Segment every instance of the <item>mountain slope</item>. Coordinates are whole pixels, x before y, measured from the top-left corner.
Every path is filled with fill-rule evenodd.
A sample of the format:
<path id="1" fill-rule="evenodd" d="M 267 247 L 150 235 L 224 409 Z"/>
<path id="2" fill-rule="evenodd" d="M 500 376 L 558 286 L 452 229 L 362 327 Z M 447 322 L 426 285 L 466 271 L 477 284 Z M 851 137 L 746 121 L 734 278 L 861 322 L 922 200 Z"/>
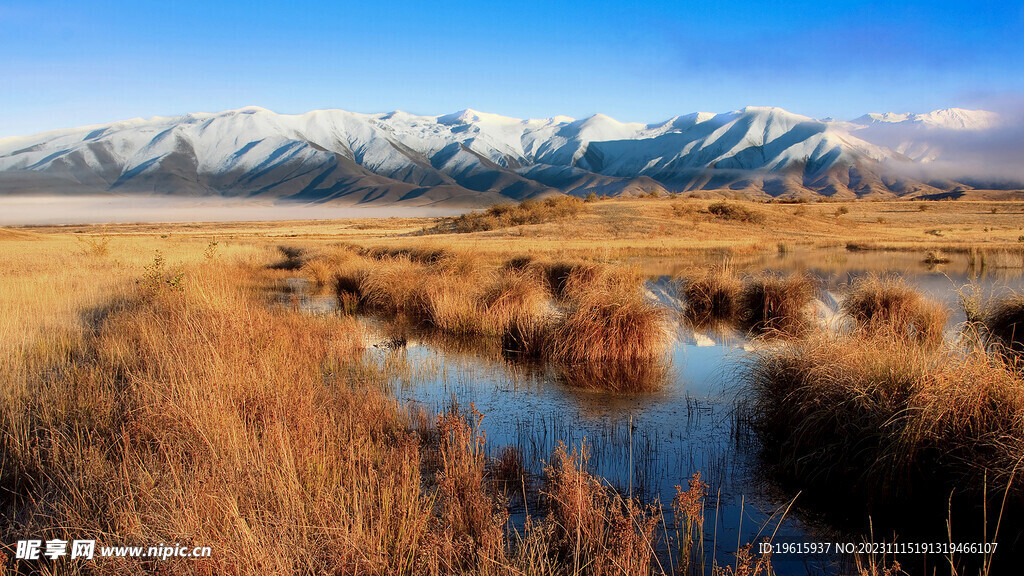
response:
<path id="1" fill-rule="evenodd" d="M 0 140 L 0 193 L 56 192 L 73 193 L 99 192 L 218 195 L 318 202 L 481 205 L 557 193 L 610 195 L 709 189 L 734 189 L 775 196 L 803 196 L 817 193 L 844 197 L 903 194 L 935 190 L 925 182 L 887 176 L 888 168 L 913 162 L 907 155 L 861 138 L 876 125 L 911 122 L 920 125 L 951 123 L 974 126 L 984 120 L 981 115 L 939 114 L 916 116 L 870 115 L 851 123 L 824 122 L 776 108 L 751 107 L 722 114 L 696 113 L 655 124 L 623 123 L 601 114 L 578 120 L 562 116 L 543 120 L 523 120 L 470 110 L 439 116 L 420 116 L 398 111 L 385 114 L 363 114 L 326 109 L 299 115 L 280 115 L 256 106 L 218 113 L 132 120 Z"/>
<path id="2" fill-rule="evenodd" d="M 999 127 L 1001 118 L 995 113 L 982 110 L 969 110 L 957 108 L 951 108 L 922 114 L 892 113 L 869 113 L 841 125 L 844 129 L 860 138 L 891 149 L 913 160 L 921 162 L 931 162 L 939 159 L 950 141 L 955 141 L 959 135 L 982 132 Z"/>

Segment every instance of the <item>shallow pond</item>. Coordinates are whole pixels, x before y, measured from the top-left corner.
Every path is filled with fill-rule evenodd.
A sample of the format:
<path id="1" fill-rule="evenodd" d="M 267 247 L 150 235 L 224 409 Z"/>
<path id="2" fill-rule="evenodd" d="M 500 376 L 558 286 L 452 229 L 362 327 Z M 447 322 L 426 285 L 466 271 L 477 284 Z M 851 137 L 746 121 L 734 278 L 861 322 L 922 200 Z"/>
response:
<path id="1" fill-rule="evenodd" d="M 862 535 L 843 535 L 798 505 L 785 513 L 794 496 L 780 492 L 759 470 L 756 443 L 737 418 L 737 402 L 742 399 L 744 364 L 755 344 L 738 332 L 722 334 L 699 333 L 677 324 L 662 372 L 654 369 L 638 392 L 610 392 L 588 389 L 556 367 L 519 364 L 479 348 L 408 333 L 402 346 L 388 346 L 389 332 L 375 319 L 363 318 L 372 344 L 366 353 L 381 364 L 406 366 L 406 370 L 392 371 L 395 395 L 410 409 L 437 415 L 455 401 L 465 410 L 472 405 L 482 413 L 489 454 L 497 456 L 506 445 L 519 449 L 529 474 L 537 478 L 559 442 L 577 448 L 585 440 L 590 450 L 590 471 L 606 479 L 617 491 L 664 504 L 667 529 L 672 532 L 671 503 L 678 484 L 685 488 L 690 477 L 699 471 L 709 486 L 705 517 L 706 549 L 720 565 L 732 565 L 738 545 L 773 536 L 776 542 L 859 541 Z M 956 290 L 973 281 L 984 296 L 1022 287 L 1021 267 L 977 271 L 965 255 L 951 255 L 951 262 L 936 267 L 922 263 L 923 254 L 907 252 L 849 252 L 838 248 L 733 260 L 731 264 L 741 272 L 804 271 L 819 279 L 824 294 L 816 307 L 823 323 L 834 317 L 845 290 L 854 279 L 868 273 L 896 273 L 954 311 L 947 328 L 952 336 L 964 319 Z M 772 562 L 778 574 L 839 574 L 849 560 L 835 555 L 776 555 Z M 678 309 L 674 277 L 692 264 L 652 260 L 642 264 L 650 276 L 648 293 L 667 307 Z M 332 296 L 300 296 L 300 305 L 313 312 L 330 312 L 334 307 Z M 532 504 L 531 497 L 513 499 L 512 521 L 521 523 Z M 661 562 L 670 562 L 663 550 Z"/>

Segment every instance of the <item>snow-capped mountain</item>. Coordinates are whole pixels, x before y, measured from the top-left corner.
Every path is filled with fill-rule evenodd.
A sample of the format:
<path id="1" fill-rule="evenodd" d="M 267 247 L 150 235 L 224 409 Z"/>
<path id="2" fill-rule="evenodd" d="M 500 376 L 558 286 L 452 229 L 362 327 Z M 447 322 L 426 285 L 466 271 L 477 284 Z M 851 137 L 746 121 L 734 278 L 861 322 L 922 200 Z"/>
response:
<path id="1" fill-rule="evenodd" d="M 982 130 L 995 127 L 999 119 L 998 114 L 982 110 L 970 110 L 958 108 L 952 108 L 921 114 L 897 113 L 870 113 L 853 120 L 852 123 L 867 126 L 883 124 L 889 125 L 918 126 L 930 129 L 963 130 Z"/>
<path id="2" fill-rule="evenodd" d="M 524 120 L 470 110 L 439 116 L 419 116 L 399 111 L 383 114 L 363 114 L 326 109 L 299 115 L 281 115 L 255 106 L 218 113 L 131 120 L 0 140 L 0 193 L 53 192 L 122 192 L 261 197 L 312 202 L 341 200 L 354 203 L 453 204 L 478 205 L 555 193 L 612 195 L 705 189 L 742 189 L 755 194 L 796 196 L 818 193 L 843 197 L 903 194 L 936 190 L 930 184 L 889 175 L 888 168 L 913 162 L 905 151 L 892 150 L 870 137 L 875 125 L 953 126 L 974 127 L 997 120 L 975 111 L 950 110 L 921 115 L 869 115 L 852 122 L 824 122 L 776 108 L 754 107 L 720 114 L 697 113 L 654 124 L 624 123 L 600 114 L 581 120 L 564 117 Z"/>
<path id="3" fill-rule="evenodd" d="M 955 141 L 960 133 L 982 132 L 999 126 L 999 115 L 988 111 L 952 108 L 921 114 L 899 113 L 870 113 L 843 124 L 843 128 L 861 138 L 891 149 L 913 160 L 921 162 L 932 162 L 941 158 L 950 140 Z"/>

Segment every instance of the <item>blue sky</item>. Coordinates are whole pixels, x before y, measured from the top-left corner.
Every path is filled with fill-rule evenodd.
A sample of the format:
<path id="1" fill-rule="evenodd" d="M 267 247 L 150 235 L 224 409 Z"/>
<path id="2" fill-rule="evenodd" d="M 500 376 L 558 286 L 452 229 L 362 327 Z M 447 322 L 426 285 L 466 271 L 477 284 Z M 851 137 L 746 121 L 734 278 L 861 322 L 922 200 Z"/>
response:
<path id="1" fill-rule="evenodd" d="M 180 0 L 169 2 L 0 2 L 0 137 L 140 116 L 171 115 L 257 105 L 288 114 L 329 107 L 371 113 L 397 109 L 426 114 L 441 114 L 468 107 L 517 117 L 584 116 L 600 111 L 622 120 L 650 122 L 697 110 L 719 112 L 750 105 L 773 105 L 816 117 L 852 118 L 868 111 L 925 111 L 953 106 L 995 108 L 1024 98 L 1024 5 L 1018 2 L 965 2 L 733 1 L 447 2 L 400 1 L 328 2 L 228 2 Z"/>

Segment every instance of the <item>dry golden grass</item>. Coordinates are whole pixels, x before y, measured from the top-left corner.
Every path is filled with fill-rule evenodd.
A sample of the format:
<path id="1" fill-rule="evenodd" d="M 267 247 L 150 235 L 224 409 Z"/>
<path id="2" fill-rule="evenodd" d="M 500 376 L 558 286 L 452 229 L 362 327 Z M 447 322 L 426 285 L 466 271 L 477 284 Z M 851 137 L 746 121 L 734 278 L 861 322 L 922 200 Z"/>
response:
<path id="1" fill-rule="evenodd" d="M 540 277 L 531 270 L 512 270 L 498 271 L 495 278 L 482 295 L 482 303 L 487 315 L 495 327 L 496 333 L 504 336 L 512 334 L 513 328 L 517 334 L 543 330 L 550 312 L 550 296 Z"/>
<path id="2" fill-rule="evenodd" d="M 421 305 L 417 300 L 419 289 L 424 279 L 424 266 L 412 261 L 406 256 L 384 257 L 364 269 L 359 285 L 359 291 L 363 301 L 368 307 L 390 314 L 401 314 L 420 309 Z"/>
<path id="3" fill-rule="evenodd" d="M 654 357 L 663 342 L 660 313 L 638 297 L 635 273 L 610 275 L 595 261 L 728 250 L 736 255 L 792 246 L 844 246 L 849 241 L 874 247 L 993 255 L 987 261 L 1003 267 L 1019 261 L 1021 204 L 1002 203 L 993 215 L 987 202 L 939 202 L 924 213 L 911 203 L 757 204 L 761 224 L 715 216 L 709 200 L 674 198 L 593 202 L 575 217 L 460 235 L 414 236 L 434 219 L 200 225 L 121 225 L 0 231 L 0 449 L 5 543 L 22 537 L 96 537 L 105 544 L 173 542 L 215 546 L 214 559 L 160 566 L 168 574 L 574 574 L 612 572 L 617 561 L 635 575 L 650 572 L 654 512 L 608 491 L 567 451 L 553 459 L 547 480 L 551 515 L 498 538 L 503 511 L 485 470 L 481 479 L 477 428 L 458 431 L 454 420 L 442 421 L 448 444 L 411 433 L 412 424 L 382 389 L 383 374 L 356 358 L 361 338 L 351 318 L 318 318 L 270 308 L 266 291 L 277 280 L 304 273 L 315 286 L 325 281 L 347 299 L 385 312 L 422 314 L 425 276 L 449 274 L 443 294 L 465 275 L 484 279 L 430 314 L 446 326 L 480 325 L 480 317 L 513 340 L 548 342 L 551 334 L 582 336 L 578 345 L 540 351 L 570 363 Z M 990 478 L 1005 479 L 1009 452 L 1020 453 L 1020 384 L 1017 374 L 980 356 L 919 361 L 920 348 L 824 347 L 774 361 L 771 380 L 795 385 L 774 389 L 799 408 L 781 414 L 777 431 L 793 430 L 794 452 L 846 448 L 834 424 L 836 405 L 879 446 L 863 468 L 889 478 L 885 463 L 928 462 L 933 453 L 912 449 L 948 441 L 956 464 L 979 458 L 994 471 Z M 522 259 L 508 274 L 499 270 L 511 256 L 550 261 L 586 260 L 556 275 L 552 296 L 537 267 Z M 75 564 L 78 573 L 151 573 L 152 565 L 131 561 Z M 967 483 L 977 474 L 941 459 L 936 464 Z M 823 400 L 831 421 L 800 398 Z M 826 430 L 822 447 L 796 438 L 821 439 L 809 430 Z M 379 246 L 384 252 L 361 255 L 353 247 Z M 540 304 L 563 306 L 561 321 Z"/>
<path id="4" fill-rule="evenodd" d="M 746 284 L 740 296 L 742 321 L 755 333 L 771 335 L 798 336 L 808 328 L 810 311 L 809 307 L 817 293 L 817 285 L 811 277 L 800 274 L 783 275 L 771 273 L 766 273 L 750 279 Z"/>
<path id="5" fill-rule="evenodd" d="M 886 506 L 912 496 L 937 495 L 940 502 L 954 487 L 958 493 L 980 497 L 987 490 L 999 510 L 998 500 L 1008 488 L 1018 499 L 1022 488 L 1018 477 L 1011 486 L 1011 478 L 1024 450 L 1024 382 L 1016 369 L 981 349 L 928 348 L 892 332 L 874 331 L 840 335 L 821 333 L 762 352 L 752 360 L 749 384 L 754 401 L 750 413 L 768 451 L 768 459 L 785 477 L 798 479 L 805 486 L 833 495 L 840 491 L 854 501 Z"/>
<path id="6" fill-rule="evenodd" d="M 612 260 L 633 257 L 660 257 L 727 251 L 736 255 L 772 252 L 781 244 L 795 247 L 860 245 L 869 249 L 918 250 L 922 259 L 929 249 L 954 254 L 978 250 L 982 253 L 1019 252 L 1019 238 L 1024 232 L 1024 202 L 975 200 L 928 202 L 888 201 L 787 204 L 732 200 L 728 202 L 757 212 L 765 219 L 759 224 L 722 218 L 711 213 L 708 207 L 721 200 L 678 197 L 615 199 L 587 204 L 585 210 L 573 218 L 465 234 L 413 235 L 423 229 L 438 225 L 438 218 L 402 218 L 324 221 L 220 223 L 176 225 L 158 224 L 63 227 L 39 227 L 15 232 L 45 236 L 52 232 L 82 231 L 86 235 L 104 233 L 114 236 L 189 238 L 202 237 L 229 241 L 290 242 L 299 239 L 309 246 L 327 246 L 341 241 L 365 246 L 428 250 L 461 249 L 492 260 L 520 254 L 551 259 L 574 258 Z M 836 218 L 837 208 L 846 208 L 846 213 Z M 1008 262 L 1021 259 L 996 258 Z"/>
<path id="7" fill-rule="evenodd" d="M 4 244 L 9 273 L 4 278 L 0 447 L 4 543 L 23 538 L 98 538 L 100 545 L 152 545 L 161 541 L 213 546 L 213 558 L 153 564 L 142 559 L 80 561 L 66 566 L 67 573 L 256 574 L 649 574 L 660 512 L 619 496 L 585 471 L 585 458 L 556 452 L 548 476 L 549 514 L 510 533 L 500 490 L 487 471 L 479 415 L 451 412 L 440 418 L 435 433 L 412 421 L 386 391 L 384 372 L 360 360 L 361 333 L 355 320 L 344 316 L 312 316 L 272 304 L 268 291 L 276 281 L 305 271 L 273 269 L 282 256 L 274 244 L 249 245 L 221 242 L 212 254 L 208 240 L 112 239 L 105 257 L 68 251 L 78 241 L 50 236 L 26 246 Z M 538 273 L 508 270 L 485 293 L 497 319 L 536 309 L 546 293 Z M 392 278 L 423 265 L 388 255 L 380 260 Z M 415 290 L 390 286 L 386 303 L 404 302 Z M 468 269 L 466 263 L 437 263 L 440 273 Z M 314 251 L 301 252 L 306 262 L 331 259 Z M 18 564 L 14 571 L 49 570 L 44 565 Z"/>
<path id="8" fill-rule="evenodd" d="M 943 339 L 943 331 L 951 313 L 940 304 L 924 297 L 900 278 L 893 276 L 868 275 L 856 281 L 842 306 L 843 311 L 852 318 L 863 329 L 871 332 L 886 331 L 932 345 L 939 345 Z"/>
<path id="9" fill-rule="evenodd" d="M 638 268 L 633 267 L 576 268 L 569 276 L 564 291 L 567 306 L 563 316 L 551 328 L 547 346 L 551 359 L 568 364 L 584 364 L 608 362 L 648 362 L 661 358 L 667 346 L 666 311 L 647 300 L 643 293 L 643 280 Z"/>
<path id="10" fill-rule="evenodd" d="M 546 495 L 550 512 L 549 521 L 553 525 L 552 542 L 567 567 L 571 566 L 573 574 L 583 571 L 589 574 L 599 575 L 648 573 L 651 569 L 654 552 L 655 531 L 661 521 L 661 511 L 656 507 L 641 507 L 632 499 L 625 499 L 603 485 L 601 479 L 586 472 L 589 455 L 585 443 L 580 449 L 569 451 L 563 444 L 557 448 L 546 471 Z"/>
<path id="11" fill-rule="evenodd" d="M 694 327 L 701 328 L 720 323 L 730 323 L 738 317 L 740 312 L 740 304 L 739 300 L 743 287 L 742 282 L 727 262 L 690 273 L 681 282 L 680 295 L 685 302 L 684 316 Z"/>

